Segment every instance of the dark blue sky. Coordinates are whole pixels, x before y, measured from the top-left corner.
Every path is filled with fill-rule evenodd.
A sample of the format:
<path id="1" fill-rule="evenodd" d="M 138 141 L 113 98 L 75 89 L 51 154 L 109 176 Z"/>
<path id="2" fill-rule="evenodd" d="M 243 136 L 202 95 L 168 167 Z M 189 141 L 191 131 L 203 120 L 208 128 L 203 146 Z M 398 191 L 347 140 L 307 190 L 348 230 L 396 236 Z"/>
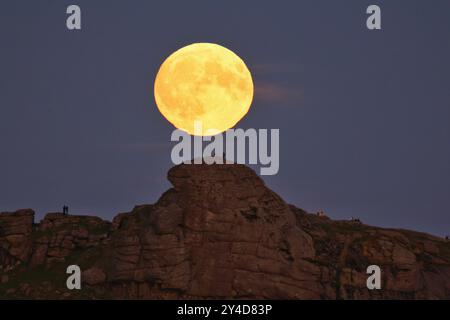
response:
<path id="1" fill-rule="evenodd" d="M 157 111 L 153 98 L 153 81 L 160 64 L 172 51 L 194 42 L 211 42 L 220 44 L 234 51 L 245 60 L 254 77 L 256 96 L 248 116 L 237 125 L 242 128 L 279 128 L 281 141 L 280 171 L 277 176 L 264 178 L 269 186 L 289 202 L 310 211 L 323 210 L 333 219 L 345 219 L 354 216 L 374 225 L 415 229 L 441 235 L 450 233 L 450 1 L 331 1 L 223 1 L 36 1 L 4 0 L 0 8 L 0 211 L 29 207 L 36 209 L 39 218 L 68 204 L 72 213 L 93 214 L 110 219 L 119 212 L 128 211 L 136 204 L 153 203 L 169 186 L 165 175 L 170 166 L 170 134 L 173 129 Z M 382 10 L 382 31 L 368 31 L 365 25 L 366 9 L 369 4 L 379 4 Z M 77 3 L 82 9 L 82 30 L 73 32 L 66 30 L 66 6 Z"/>

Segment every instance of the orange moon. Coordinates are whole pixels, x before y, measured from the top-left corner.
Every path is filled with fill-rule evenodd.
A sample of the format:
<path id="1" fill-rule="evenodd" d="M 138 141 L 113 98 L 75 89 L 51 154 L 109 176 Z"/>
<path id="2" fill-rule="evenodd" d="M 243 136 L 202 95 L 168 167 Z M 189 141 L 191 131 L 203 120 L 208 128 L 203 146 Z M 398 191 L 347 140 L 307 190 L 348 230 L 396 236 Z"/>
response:
<path id="1" fill-rule="evenodd" d="M 249 110 L 253 99 L 254 89 L 251 73 L 241 58 L 230 50 L 220 45 L 209 43 L 194 43 L 178 50 L 171 54 L 162 64 L 157 74 L 154 85 L 154 95 L 157 107 L 163 116 L 176 127 L 192 135 L 207 136 L 215 135 L 235 126 L 237 122 L 241 120 Z"/>

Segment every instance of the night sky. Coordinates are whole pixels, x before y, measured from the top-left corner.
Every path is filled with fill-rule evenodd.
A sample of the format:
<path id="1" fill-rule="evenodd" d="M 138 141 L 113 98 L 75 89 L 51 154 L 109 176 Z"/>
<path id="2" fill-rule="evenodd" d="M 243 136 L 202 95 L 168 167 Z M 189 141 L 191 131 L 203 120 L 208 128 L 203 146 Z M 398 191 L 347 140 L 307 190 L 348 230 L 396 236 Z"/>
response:
<path id="1" fill-rule="evenodd" d="M 172 127 L 157 110 L 153 96 L 153 81 L 160 65 L 173 51 L 194 42 L 210 42 L 222 45 L 236 52 L 247 64 L 252 73 L 255 86 L 255 99 L 248 115 L 237 126 L 241 128 L 280 128 L 280 170 L 277 176 L 263 177 L 267 185 L 289 202 L 312 212 L 322 210 L 333 219 L 359 218 L 365 223 L 381 226 L 413 229 L 442 235 L 450 233 L 450 1 L 317 1 L 224 1 L 80 1 L 2 1 L 0 5 L 0 211 L 11 211 L 21 208 L 34 208 L 39 220 L 47 212 L 58 211 L 67 203 L 72 214 L 90 214 L 112 219 L 117 213 L 129 211 L 134 205 L 155 202 L 170 185 L 165 176 L 172 165 L 170 158 Z M 382 30 L 372 32 L 366 28 L 366 7 L 376 3 L 382 8 Z M 69 31 L 66 27 L 66 7 L 77 3 L 82 9 L 82 31 Z"/>

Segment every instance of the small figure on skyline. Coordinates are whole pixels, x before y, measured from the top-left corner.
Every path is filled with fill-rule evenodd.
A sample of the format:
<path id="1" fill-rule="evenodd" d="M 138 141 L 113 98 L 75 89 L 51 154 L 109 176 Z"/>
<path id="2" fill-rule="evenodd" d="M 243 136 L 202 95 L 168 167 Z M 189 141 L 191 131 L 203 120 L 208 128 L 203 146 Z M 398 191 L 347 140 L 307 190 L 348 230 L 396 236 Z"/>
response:
<path id="1" fill-rule="evenodd" d="M 355 218 L 352 216 L 350 221 L 353 222 L 357 223 L 358 224 L 362 224 L 361 220 L 359 218 Z"/>
<path id="2" fill-rule="evenodd" d="M 63 208 L 63 214 L 66 215 L 68 214 L 68 206 L 64 205 Z"/>

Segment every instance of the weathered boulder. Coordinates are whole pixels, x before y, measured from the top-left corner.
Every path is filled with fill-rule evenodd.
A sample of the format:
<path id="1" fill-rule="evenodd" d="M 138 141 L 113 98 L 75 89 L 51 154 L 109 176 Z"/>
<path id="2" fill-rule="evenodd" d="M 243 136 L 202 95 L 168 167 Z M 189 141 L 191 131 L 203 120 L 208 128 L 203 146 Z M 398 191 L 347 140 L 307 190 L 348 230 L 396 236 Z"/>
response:
<path id="1" fill-rule="evenodd" d="M 6 212 L 0 213 L 0 264 L 5 268 L 12 268 L 19 262 L 23 262 L 27 261 L 31 253 L 31 235 L 33 230 L 34 216 L 34 211 L 30 209 L 23 209 L 15 212 Z"/>

